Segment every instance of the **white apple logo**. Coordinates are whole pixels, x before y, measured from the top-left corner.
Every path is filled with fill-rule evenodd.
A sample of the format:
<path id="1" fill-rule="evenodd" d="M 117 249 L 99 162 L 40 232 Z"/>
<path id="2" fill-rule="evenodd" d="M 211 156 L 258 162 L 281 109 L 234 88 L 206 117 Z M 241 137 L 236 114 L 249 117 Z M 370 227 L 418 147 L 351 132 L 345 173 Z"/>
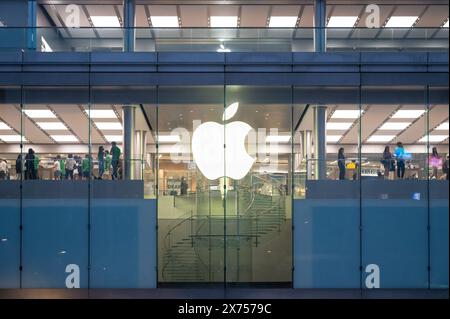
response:
<path id="1" fill-rule="evenodd" d="M 192 141 L 192 149 L 194 160 L 204 176 L 210 180 L 214 180 L 226 176 L 236 180 L 242 179 L 249 171 L 254 163 L 255 159 L 248 154 L 245 147 L 245 139 L 251 128 L 247 123 L 239 121 L 235 121 L 224 125 L 214 122 L 206 122 L 197 127 L 193 134 Z M 223 116 L 224 121 L 229 120 L 237 111 L 239 103 L 237 102 L 228 106 L 225 110 Z"/>

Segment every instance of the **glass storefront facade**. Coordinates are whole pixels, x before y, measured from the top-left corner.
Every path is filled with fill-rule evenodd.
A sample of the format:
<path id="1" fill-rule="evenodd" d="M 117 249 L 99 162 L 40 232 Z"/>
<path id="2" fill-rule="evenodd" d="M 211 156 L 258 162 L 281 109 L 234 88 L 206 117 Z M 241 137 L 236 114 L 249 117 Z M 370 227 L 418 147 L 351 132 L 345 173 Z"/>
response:
<path id="1" fill-rule="evenodd" d="M 381 86 L 221 85 L 93 86 L 88 84 L 80 86 L 0 86 L 0 157 L 4 166 L 0 188 L 0 288 L 144 288 L 200 284 L 255 285 L 302 288 L 448 288 L 448 86 Z"/>

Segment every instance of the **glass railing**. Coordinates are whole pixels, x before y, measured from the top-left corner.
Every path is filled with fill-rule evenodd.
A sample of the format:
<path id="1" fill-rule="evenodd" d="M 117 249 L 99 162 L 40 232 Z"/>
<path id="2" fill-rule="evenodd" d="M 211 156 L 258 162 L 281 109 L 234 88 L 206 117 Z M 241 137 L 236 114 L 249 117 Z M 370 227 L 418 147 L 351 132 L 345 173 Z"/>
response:
<path id="1" fill-rule="evenodd" d="M 134 35 L 135 41 L 134 52 L 290 52 L 313 52 L 315 28 L 135 28 L 131 29 L 117 28 L 64 28 L 52 27 L 24 28 L 2 27 L 0 31 L 0 51 L 7 51 L 26 50 L 44 52 L 124 52 L 124 41 L 126 34 Z M 327 51 L 343 52 L 350 51 L 448 51 L 448 28 L 326 28 Z"/>

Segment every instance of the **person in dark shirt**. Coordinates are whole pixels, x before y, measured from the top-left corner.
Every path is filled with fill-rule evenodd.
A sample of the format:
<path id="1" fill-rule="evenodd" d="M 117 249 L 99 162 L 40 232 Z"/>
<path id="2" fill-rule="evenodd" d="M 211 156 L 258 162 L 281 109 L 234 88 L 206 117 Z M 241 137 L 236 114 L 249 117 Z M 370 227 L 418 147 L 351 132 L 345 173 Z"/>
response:
<path id="1" fill-rule="evenodd" d="M 338 158 L 339 176 L 339 180 L 344 180 L 345 178 L 346 169 L 345 166 L 345 159 L 344 148 L 340 147 L 338 151 Z"/>
<path id="2" fill-rule="evenodd" d="M 113 171 L 112 174 L 112 178 L 113 180 L 118 178 L 118 171 L 119 161 L 121 153 L 121 151 L 119 147 L 117 147 L 116 142 L 111 142 L 112 146 L 110 151 L 111 157 L 112 155 L 111 163 Z"/>
<path id="3" fill-rule="evenodd" d="M 34 150 L 31 148 L 30 148 L 25 158 L 25 168 L 26 170 L 25 175 L 25 179 L 36 179 L 36 172 L 34 163 L 35 159 Z"/>
<path id="4" fill-rule="evenodd" d="M 19 154 L 16 160 L 15 167 L 16 175 L 16 179 L 20 180 L 21 179 L 22 169 L 22 154 Z"/>

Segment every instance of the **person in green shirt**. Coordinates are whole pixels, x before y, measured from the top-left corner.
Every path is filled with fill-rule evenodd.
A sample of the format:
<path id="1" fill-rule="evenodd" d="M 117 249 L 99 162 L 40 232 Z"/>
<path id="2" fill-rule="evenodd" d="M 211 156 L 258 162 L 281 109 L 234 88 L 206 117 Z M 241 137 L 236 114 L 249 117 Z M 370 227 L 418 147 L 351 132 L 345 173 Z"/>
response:
<path id="1" fill-rule="evenodd" d="M 36 155 L 38 154 L 34 154 L 34 160 L 33 162 L 35 175 L 34 179 L 38 179 L 40 178 L 39 173 L 39 168 L 40 158 Z"/>
<path id="2" fill-rule="evenodd" d="M 111 176 L 111 155 L 110 155 L 108 150 L 105 150 L 105 173 L 110 176 Z"/>
<path id="3" fill-rule="evenodd" d="M 64 160 L 58 155 L 59 156 L 59 160 L 61 173 L 61 178 L 59 179 L 64 179 L 66 173 L 65 166 L 65 160 Z"/>
<path id="4" fill-rule="evenodd" d="M 82 161 L 82 172 L 83 178 L 88 179 L 89 179 L 90 175 L 91 167 L 91 160 L 88 154 L 86 154 L 84 159 Z"/>
<path id="5" fill-rule="evenodd" d="M 111 164 L 113 169 L 112 176 L 112 178 L 113 180 L 118 178 L 118 172 L 119 160 L 121 153 L 121 151 L 119 147 L 117 147 L 116 142 L 112 142 L 112 147 L 110 151 L 110 152 L 112 156 Z"/>

